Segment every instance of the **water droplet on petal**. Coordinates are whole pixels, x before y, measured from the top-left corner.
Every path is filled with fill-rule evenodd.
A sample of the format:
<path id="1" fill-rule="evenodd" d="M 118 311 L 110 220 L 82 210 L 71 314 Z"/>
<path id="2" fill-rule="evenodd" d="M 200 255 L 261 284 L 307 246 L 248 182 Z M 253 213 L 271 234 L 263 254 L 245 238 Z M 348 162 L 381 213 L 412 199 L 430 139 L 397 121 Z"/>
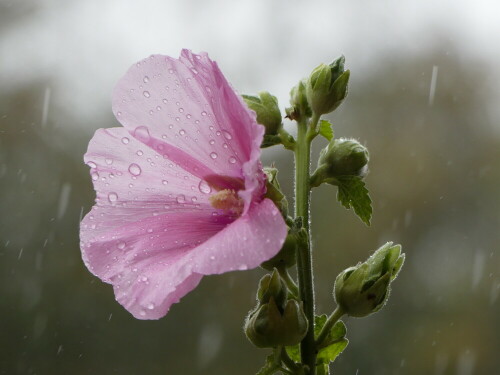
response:
<path id="1" fill-rule="evenodd" d="M 222 133 L 224 137 L 228 140 L 231 140 L 232 138 L 231 134 L 227 131 L 223 130 Z"/>
<path id="2" fill-rule="evenodd" d="M 155 308 L 155 304 L 153 303 L 149 303 L 147 306 L 147 307 L 149 310 L 153 310 Z"/>
<path id="3" fill-rule="evenodd" d="M 140 175 L 142 171 L 139 165 L 134 163 L 131 163 L 128 169 L 130 173 L 134 176 L 136 176 Z"/>
<path id="4" fill-rule="evenodd" d="M 123 137 L 121 141 L 122 141 L 123 144 L 128 144 L 129 142 L 129 138 L 125 137 Z"/>
<path id="5" fill-rule="evenodd" d="M 106 158 L 105 161 L 107 165 L 111 165 L 113 163 L 113 159 L 109 158 Z"/>
<path id="6" fill-rule="evenodd" d="M 236 163 L 236 158 L 232 156 L 228 159 L 229 163 L 234 164 Z"/>
<path id="7" fill-rule="evenodd" d="M 123 250 L 126 246 L 125 242 L 121 242 L 119 243 L 118 243 L 117 247 L 121 250 Z"/>
<path id="8" fill-rule="evenodd" d="M 242 270 L 247 270 L 248 268 L 249 267 L 245 264 L 243 264 L 239 266 L 238 269 L 239 270 L 244 271 Z"/>
<path id="9" fill-rule="evenodd" d="M 149 129 L 145 126 L 138 126 L 134 131 L 134 137 L 135 137 L 140 141 L 145 143 L 149 142 L 150 138 L 150 136 Z"/>
<path id="10" fill-rule="evenodd" d="M 116 193 L 112 192 L 108 194 L 108 201 L 113 204 L 118 200 L 118 195 Z"/>
<path id="11" fill-rule="evenodd" d="M 139 156 L 142 156 L 143 155 L 143 151 L 141 150 L 139 150 L 135 153 Z"/>
<path id="12" fill-rule="evenodd" d="M 149 81 L 149 77 L 147 76 L 146 76 L 143 78 L 143 82 L 146 83 L 150 82 Z"/>
<path id="13" fill-rule="evenodd" d="M 86 164 L 91 168 L 96 168 L 97 166 L 94 162 L 90 161 Z"/>
<path id="14" fill-rule="evenodd" d="M 95 181 L 99 179 L 99 175 L 98 172 L 92 172 L 91 175 L 92 180 Z"/>
<path id="15" fill-rule="evenodd" d="M 201 114 L 202 116 L 206 116 L 207 114 L 207 112 L 206 111 L 202 111 Z"/>
<path id="16" fill-rule="evenodd" d="M 177 202 L 181 204 L 185 203 L 185 196 L 182 194 L 178 196 L 176 200 L 177 200 Z"/>
<path id="17" fill-rule="evenodd" d="M 212 190 L 208 183 L 206 181 L 202 180 L 201 180 L 198 186 L 200 192 L 204 194 L 209 194 Z"/>
<path id="18" fill-rule="evenodd" d="M 146 98 L 149 98 L 151 96 L 149 92 L 150 91 L 144 91 L 143 94 Z"/>
<path id="19" fill-rule="evenodd" d="M 210 153 L 210 157 L 213 159 L 216 159 L 218 156 L 218 154 L 214 152 Z"/>
<path id="20" fill-rule="evenodd" d="M 180 135 L 185 135 L 186 133 L 187 132 L 183 129 L 182 128 L 179 132 Z"/>
<path id="21" fill-rule="evenodd" d="M 214 145 L 215 144 L 215 140 L 211 139 L 209 142 L 210 145 Z"/>
<path id="22" fill-rule="evenodd" d="M 168 181 L 166 180 L 162 180 L 162 184 L 165 185 L 169 184 L 168 183 Z"/>
<path id="23" fill-rule="evenodd" d="M 147 313 L 143 310 L 142 310 L 139 312 L 140 316 L 145 316 L 146 314 Z"/>

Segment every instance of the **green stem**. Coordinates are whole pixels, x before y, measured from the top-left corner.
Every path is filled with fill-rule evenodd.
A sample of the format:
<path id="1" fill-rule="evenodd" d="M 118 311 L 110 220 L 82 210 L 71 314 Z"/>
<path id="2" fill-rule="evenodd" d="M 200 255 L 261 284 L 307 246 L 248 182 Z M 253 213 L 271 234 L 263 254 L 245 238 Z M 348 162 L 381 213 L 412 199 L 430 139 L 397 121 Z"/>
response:
<path id="1" fill-rule="evenodd" d="M 328 318 L 321 330 L 316 341 L 316 348 L 320 348 L 324 341 L 327 337 L 331 329 L 336 322 L 344 315 L 344 311 L 338 306 Z"/>
<path id="2" fill-rule="evenodd" d="M 297 263 L 300 299 L 303 303 L 304 311 L 309 323 L 308 332 L 300 344 L 302 364 L 309 366 L 309 375 L 315 375 L 315 370 L 316 354 L 314 334 L 314 318 L 315 312 L 312 261 L 311 243 L 309 234 L 310 190 L 310 161 L 311 141 L 320 117 L 315 114 L 308 125 L 305 121 L 299 122 L 298 127 L 297 139 L 295 146 L 295 216 L 303 218 L 303 226 L 307 233 L 307 241 L 298 248 L 297 255 Z"/>
<path id="3" fill-rule="evenodd" d="M 292 360 L 287 353 L 285 348 L 283 348 L 283 349 L 281 352 L 281 359 L 286 366 L 293 372 L 295 372 L 299 369 L 299 365 Z"/>

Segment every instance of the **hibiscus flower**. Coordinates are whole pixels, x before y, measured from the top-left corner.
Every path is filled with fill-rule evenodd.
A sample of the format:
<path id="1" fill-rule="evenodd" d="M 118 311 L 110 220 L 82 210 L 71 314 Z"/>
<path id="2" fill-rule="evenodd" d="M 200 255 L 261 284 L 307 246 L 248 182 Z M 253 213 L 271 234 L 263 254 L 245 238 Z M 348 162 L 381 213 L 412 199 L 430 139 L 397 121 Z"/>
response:
<path id="1" fill-rule="evenodd" d="M 259 159 L 264 127 L 256 123 L 255 113 L 249 109 L 231 87 L 215 63 L 204 53 L 198 55 L 184 49 L 179 59 L 158 55 L 154 55 L 132 66 L 117 85 L 113 94 L 113 112 L 123 127 L 97 130 L 83 159 L 91 168 L 90 172 L 96 192 L 96 203 L 82 221 L 80 235 L 83 261 L 92 273 L 113 286 L 117 301 L 138 319 L 158 319 L 167 313 L 171 305 L 197 286 L 203 276 L 256 267 L 279 252 L 287 233 L 287 227 L 278 209 L 271 200 L 264 198 L 266 179 Z"/>

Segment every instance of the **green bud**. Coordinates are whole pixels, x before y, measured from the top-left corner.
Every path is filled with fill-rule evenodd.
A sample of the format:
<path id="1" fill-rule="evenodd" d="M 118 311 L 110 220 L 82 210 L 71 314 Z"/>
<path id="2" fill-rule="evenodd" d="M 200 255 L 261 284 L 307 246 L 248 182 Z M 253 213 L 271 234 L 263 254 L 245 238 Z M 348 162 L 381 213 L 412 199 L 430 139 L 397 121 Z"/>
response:
<path id="1" fill-rule="evenodd" d="M 267 178 L 266 185 L 266 192 L 265 197 L 270 199 L 276 204 L 285 219 L 288 215 L 288 202 L 285 195 L 282 193 L 280 185 L 277 176 L 278 170 L 273 167 L 264 167 L 264 172 Z"/>
<path id="2" fill-rule="evenodd" d="M 283 309 L 285 305 L 288 291 L 286 285 L 282 280 L 277 270 L 275 268 L 271 274 L 266 274 L 259 282 L 259 286 L 257 294 L 257 298 L 260 304 L 265 304 L 269 302 L 271 298 L 272 298 L 280 309 Z"/>
<path id="3" fill-rule="evenodd" d="M 262 263 L 261 266 L 265 269 L 270 271 L 274 268 L 281 268 L 279 267 L 289 268 L 296 264 L 296 254 L 297 244 L 296 235 L 292 233 L 289 233 L 286 238 L 282 248 L 275 256 L 267 261 Z"/>
<path id="4" fill-rule="evenodd" d="M 261 348 L 281 346 L 290 346 L 298 344 L 307 333 L 308 325 L 307 319 L 303 310 L 302 304 L 294 300 L 289 300 L 282 313 L 272 297 L 268 303 L 260 306 L 248 316 L 245 325 L 245 332 L 250 341 L 256 346 Z"/>
<path id="5" fill-rule="evenodd" d="M 265 92 L 260 92 L 258 97 L 254 96 L 243 95 L 243 98 L 249 108 L 256 112 L 257 118 L 257 122 L 265 126 L 266 130 L 265 135 L 276 135 L 282 125 L 282 118 L 280 110 L 278 106 L 278 102 L 276 97 L 271 95 L 269 92 L 263 91 Z"/>
<path id="6" fill-rule="evenodd" d="M 335 110 L 343 101 L 347 95 L 347 91 L 350 74 L 349 70 L 345 71 L 344 66 L 345 58 L 342 56 L 329 65 L 323 64 L 314 69 L 309 78 L 306 85 L 306 92 L 308 101 L 312 109 L 317 115 L 321 115 L 329 113 Z"/>
<path id="7" fill-rule="evenodd" d="M 339 138 L 341 139 L 332 139 L 328 145 L 320 153 L 317 170 L 313 174 L 311 181 L 312 186 L 319 186 L 321 183 L 326 182 L 336 185 L 336 179 L 343 176 L 353 176 L 364 177 L 367 172 L 367 167 L 369 160 L 369 154 L 367 149 L 356 140 Z"/>
<path id="8" fill-rule="evenodd" d="M 290 93 L 290 103 L 292 107 L 286 109 L 287 116 L 292 120 L 296 120 L 300 119 L 304 117 L 311 117 L 312 113 L 310 106 L 308 102 L 306 91 L 306 80 L 302 80 L 294 87 L 293 87 Z"/>
<path id="9" fill-rule="evenodd" d="M 392 245 L 391 241 L 380 248 L 365 262 L 349 268 L 345 270 L 337 276 L 335 283 L 334 294 L 336 302 L 343 310 L 347 314 L 354 317 L 364 317 L 381 309 L 387 301 L 390 291 L 390 285 L 399 272 L 403 264 L 405 256 L 401 252 L 401 245 Z"/>

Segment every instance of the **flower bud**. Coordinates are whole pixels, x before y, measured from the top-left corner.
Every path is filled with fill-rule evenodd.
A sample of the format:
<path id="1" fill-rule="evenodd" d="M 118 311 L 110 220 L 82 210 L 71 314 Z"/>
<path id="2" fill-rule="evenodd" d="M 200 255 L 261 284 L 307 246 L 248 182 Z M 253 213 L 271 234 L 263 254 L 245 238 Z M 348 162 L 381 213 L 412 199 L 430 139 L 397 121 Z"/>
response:
<path id="1" fill-rule="evenodd" d="M 311 181 L 311 186 L 318 186 L 324 182 L 336 184 L 335 179 L 344 176 L 353 176 L 364 177 L 367 172 L 367 167 L 369 160 L 369 154 L 367 149 L 356 140 L 346 139 L 341 138 L 339 139 L 332 139 L 328 145 L 320 153 L 317 170 L 313 174 Z"/>
<path id="2" fill-rule="evenodd" d="M 265 135 L 276 135 L 282 124 L 282 118 L 280 110 L 278 106 L 278 102 L 276 97 L 271 95 L 269 92 L 263 91 L 265 92 L 260 92 L 258 97 L 254 96 L 243 95 L 243 98 L 249 108 L 256 112 L 257 118 L 257 122 L 265 126 L 266 130 Z"/>
<path id="3" fill-rule="evenodd" d="M 306 87 L 307 99 L 313 111 L 318 115 L 326 114 L 331 112 L 337 108 L 343 101 L 347 95 L 347 90 L 350 73 L 349 69 L 345 72 L 344 67 L 345 58 L 342 56 L 328 65 L 322 64 L 315 68 L 308 79 Z"/>
<path id="4" fill-rule="evenodd" d="M 298 344 L 307 333 L 308 325 L 307 319 L 303 310 L 302 304 L 294 300 L 289 300 L 286 305 L 283 311 L 280 310 L 272 297 L 269 302 L 258 307 L 258 309 L 249 315 L 245 323 L 245 332 L 250 341 L 256 346 L 260 348 L 282 346 L 290 346 Z"/>
<path id="5" fill-rule="evenodd" d="M 281 268 L 279 267 L 289 268 L 296 264 L 296 254 L 297 244 L 296 235 L 292 233 L 289 233 L 286 238 L 282 248 L 274 257 L 262 263 L 261 266 L 265 269 L 270 271 L 274 268 Z"/>
<path id="6" fill-rule="evenodd" d="M 348 268 L 338 275 L 335 282 L 334 293 L 335 300 L 342 310 L 347 314 L 354 317 L 364 317 L 381 309 L 387 301 L 390 291 L 390 285 L 397 275 L 403 264 L 405 256 L 401 252 L 401 245 L 396 245 L 392 246 L 392 242 L 389 242 L 380 248 L 365 262 L 356 266 Z"/>
<path id="7" fill-rule="evenodd" d="M 290 93 L 290 103 L 292 107 L 286 109 L 287 115 L 291 120 L 297 120 L 303 117 L 311 117 L 312 113 L 310 106 L 308 102 L 306 91 L 306 80 L 302 80 L 294 87 L 293 87 Z"/>
<path id="8" fill-rule="evenodd" d="M 259 282 L 259 286 L 257 294 L 257 298 L 260 304 L 265 304 L 269 302 L 272 297 L 279 308 L 283 309 L 285 305 L 288 291 L 286 285 L 282 280 L 277 270 L 275 268 L 271 274 L 266 274 Z"/>

